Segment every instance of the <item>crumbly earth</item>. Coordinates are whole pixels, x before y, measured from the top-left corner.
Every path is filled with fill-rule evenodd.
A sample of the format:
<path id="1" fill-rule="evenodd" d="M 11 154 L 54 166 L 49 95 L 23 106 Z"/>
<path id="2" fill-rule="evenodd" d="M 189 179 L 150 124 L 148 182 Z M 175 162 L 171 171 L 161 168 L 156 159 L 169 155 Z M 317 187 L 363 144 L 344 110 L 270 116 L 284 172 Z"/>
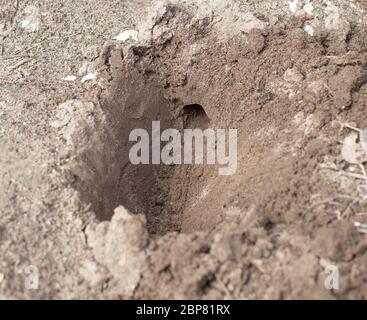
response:
<path id="1" fill-rule="evenodd" d="M 356 227 L 354 222 L 367 223 L 367 184 L 360 166 L 348 163 L 341 157 L 342 141 L 352 131 L 343 124 L 361 128 L 367 127 L 367 72 L 366 1 L 273 1 L 124 1 L 63 1 L 5 1 L 0 13 L 0 147 L 0 255 L 0 297 L 4 299 L 289 299 L 367 298 L 367 241 L 365 229 Z M 238 168 L 233 176 L 219 176 L 217 166 L 146 165 L 136 166 L 129 163 L 129 132 L 135 128 L 151 129 L 152 120 L 160 120 L 162 126 L 182 130 L 189 127 L 238 128 Z M 338 267 L 339 290 L 328 290 L 324 285 L 330 265 Z M 138 39 L 121 42 L 111 40 L 127 28 L 139 31 Z M 37 267 L 39 278 L 37 289 L 28 284 L 33 275 L 28 266 Z M 81 78 L 89 73 L 97 78 L 82 83 Z M 34 12 L 33 24 L 21 25 Z M 76 81 L 61 80 L 67 75 L 76 75 Z"/>

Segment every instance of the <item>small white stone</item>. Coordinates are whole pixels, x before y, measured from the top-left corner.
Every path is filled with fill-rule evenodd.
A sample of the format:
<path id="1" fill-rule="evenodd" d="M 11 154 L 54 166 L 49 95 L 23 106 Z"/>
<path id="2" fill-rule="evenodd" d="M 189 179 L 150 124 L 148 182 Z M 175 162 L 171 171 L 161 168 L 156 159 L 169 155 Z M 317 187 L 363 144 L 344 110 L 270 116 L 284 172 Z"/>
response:
<path id="1" fill-rule="evenodd" d="M 293 14 L 295 14 L 297 10 L 298 4 L 298 0 L 290 0 L 292 1 L 288 1 L 290 10 Z"/>
<path id="2" fill-rule="evenodd" d="M 121 33 L 117 36 L 112 39 L 115 40 L 125 42 L 131 39 L 131 40 L 138 41 L 138 32 L 134 30 L 125 30 L 125 31 Z"/>
<path id="3" fill-rule="evenodd" d="M 97 77 L 95 73 L 88 73 L 88 74 L 84 76 L 81 80 L 81 83 L 84 83 L 88 81 L 96 80 Z"/>
<path id="4" fill-rule="evenodd" d="M 3 273 L 0 273 L 0 284 L 1 284 L 5 277 Z"/>
<path id="5" fill-rule="evenodd" d="M 306 24 L 304 27 L 304 31 L 311 36 L 314 36 L 314 28 L 310 25 Z"/>
<path id="6" fill-rule="evenodd" d="M 74 81 L 78 78 L 77 77 L 73 75 L 69 75 L 65 77 L 61 80 L 68 81 Z"/>

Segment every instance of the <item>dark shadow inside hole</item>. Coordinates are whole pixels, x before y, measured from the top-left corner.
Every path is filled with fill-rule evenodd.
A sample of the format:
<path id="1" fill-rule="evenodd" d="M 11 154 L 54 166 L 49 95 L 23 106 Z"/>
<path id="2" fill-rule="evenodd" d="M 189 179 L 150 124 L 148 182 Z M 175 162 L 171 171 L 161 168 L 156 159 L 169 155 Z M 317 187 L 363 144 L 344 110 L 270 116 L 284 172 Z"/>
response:
<path id="1" fill-rule="evenodd" d="M 183 124 L 184 129 L 193 129 L 197 128 L 199 129 L 203 129 L 207 128 L 210 122 L 210 120 L 202 106 L 198 104 L 192 104 L 188 105 L 185 105 L 182 110 Z"/>

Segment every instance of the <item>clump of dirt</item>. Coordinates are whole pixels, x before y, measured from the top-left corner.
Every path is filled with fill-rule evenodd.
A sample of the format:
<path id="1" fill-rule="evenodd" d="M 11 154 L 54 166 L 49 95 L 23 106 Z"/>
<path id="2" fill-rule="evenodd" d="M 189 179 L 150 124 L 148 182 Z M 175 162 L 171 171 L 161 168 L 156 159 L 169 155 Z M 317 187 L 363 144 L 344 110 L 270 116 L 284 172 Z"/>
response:
<path id="1" fill-rule="evenodd" d="M 140 273 L 131 290 L 121 291 L 122 297 L 150 298 L 304 298 L 366 297 L 364 280 L 357 286 L 350 286 L 356 281 L 351 272 L 366 258 L 367 240 L 352 224 L 353 215 L 345 210 L 364 212 L 366 206 L 365 199 L 354 192 L 355 187 L 364 188 L 353 179 L 339 180 L 329 172 L 323 171 L 319 164 L 331 159 L 336 163 L 340 148 L 337 143 L 341 133 L 340 120 L 364 123 L 367 52 L 361 47 L 355 48 L 359 32 L 342 37 L 335 57 L 335 33 L 321 28 L 317 36 L 310 36 L 304 31 L 303 22 L 294 18 L 287 23 L 266 27 L 259 24 L 247 34 L 240 34 L 224 39 L 212 33 L 211 20 L 195 20 L 194 16 L 179 6 L 168 5 L 154 21 L 153 30 L 159 34 L 137 44 L 119 45 L 107 42 L 101 56 L 93 64 L 99 79 L 82 99 L 68 104 L 82 103 L 78 109 L 88 113 L 79 119 L 76 112 L 63 137 L 82 137 L 82 142 L 72 141 L 74 159 L 70 167 L 75 178 L 74 185 L 85 203 L 91 203 L 98 220 L 104 220 L 96 228 L 107 230 L 114 209 L 122 204 L 133 216 L 144 214 L 150 242 L 138 250 L 139 264 L 130 270 Z M 152 121 L 161 121 L 161 128 L 175 128 L 181 132 L 186 128 L 238 128 L 238 169 L 233 176 L 218 176 L 217 166 L 151 165 L 134 165 L 129 162 L 129 133 L 137 127 L 152 132 Z M 327 263 L 340 265 L 343 287 L 338 291 L 327 291 L 324 285 L 324 268 Z M 101 258 L 96 258 L 114 274 L 119 273 Z M 340 208 L 344 210 L 340 219 L 336 214 Z"/>

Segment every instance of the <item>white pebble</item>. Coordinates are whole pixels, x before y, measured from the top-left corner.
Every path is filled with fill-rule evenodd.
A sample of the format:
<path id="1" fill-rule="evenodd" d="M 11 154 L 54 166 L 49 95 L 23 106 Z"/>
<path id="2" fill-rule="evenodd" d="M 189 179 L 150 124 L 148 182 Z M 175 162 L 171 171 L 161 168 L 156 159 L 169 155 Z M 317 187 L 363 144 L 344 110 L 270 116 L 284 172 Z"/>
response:
<path id="1" fill-rule="evenodd" d="M 68 81 L 74 81 L 78 78 L 77 77 L 73 75 L 69 75 L 65 77 L 61 80 Z"/>
<path id="2" fill-rule="evenodd" d="M 131 39 L 131 40 L 138 41 L 138 32 L 134 30 L 126 30 L 117 36 L 112 39 L 115 40 L 125 42 Z"/>
<path id="3" fill-rule="evenodd" d="M 297 10 L 298 4 L 298 0 L 290 0 L 292 1 L 288 1 L 290 10 L 293 14 L 295 14 Z"/>
<path id="4" fill-rule="evenodd" d="M 81 83 L 84 83 L 88 81 L 96 80 L 97 76 L 96 78 L 96 74 L 92 73 L 88 73 L 88 74 L 84 76 L 81 80 Z"/>
<path id="5" fill-rule="evenodd" d="M 304 31 L 311 36 L 314 36 L 314 29 L 311 25 L 307 25 L 307 23 L 304 27 Z"/>

